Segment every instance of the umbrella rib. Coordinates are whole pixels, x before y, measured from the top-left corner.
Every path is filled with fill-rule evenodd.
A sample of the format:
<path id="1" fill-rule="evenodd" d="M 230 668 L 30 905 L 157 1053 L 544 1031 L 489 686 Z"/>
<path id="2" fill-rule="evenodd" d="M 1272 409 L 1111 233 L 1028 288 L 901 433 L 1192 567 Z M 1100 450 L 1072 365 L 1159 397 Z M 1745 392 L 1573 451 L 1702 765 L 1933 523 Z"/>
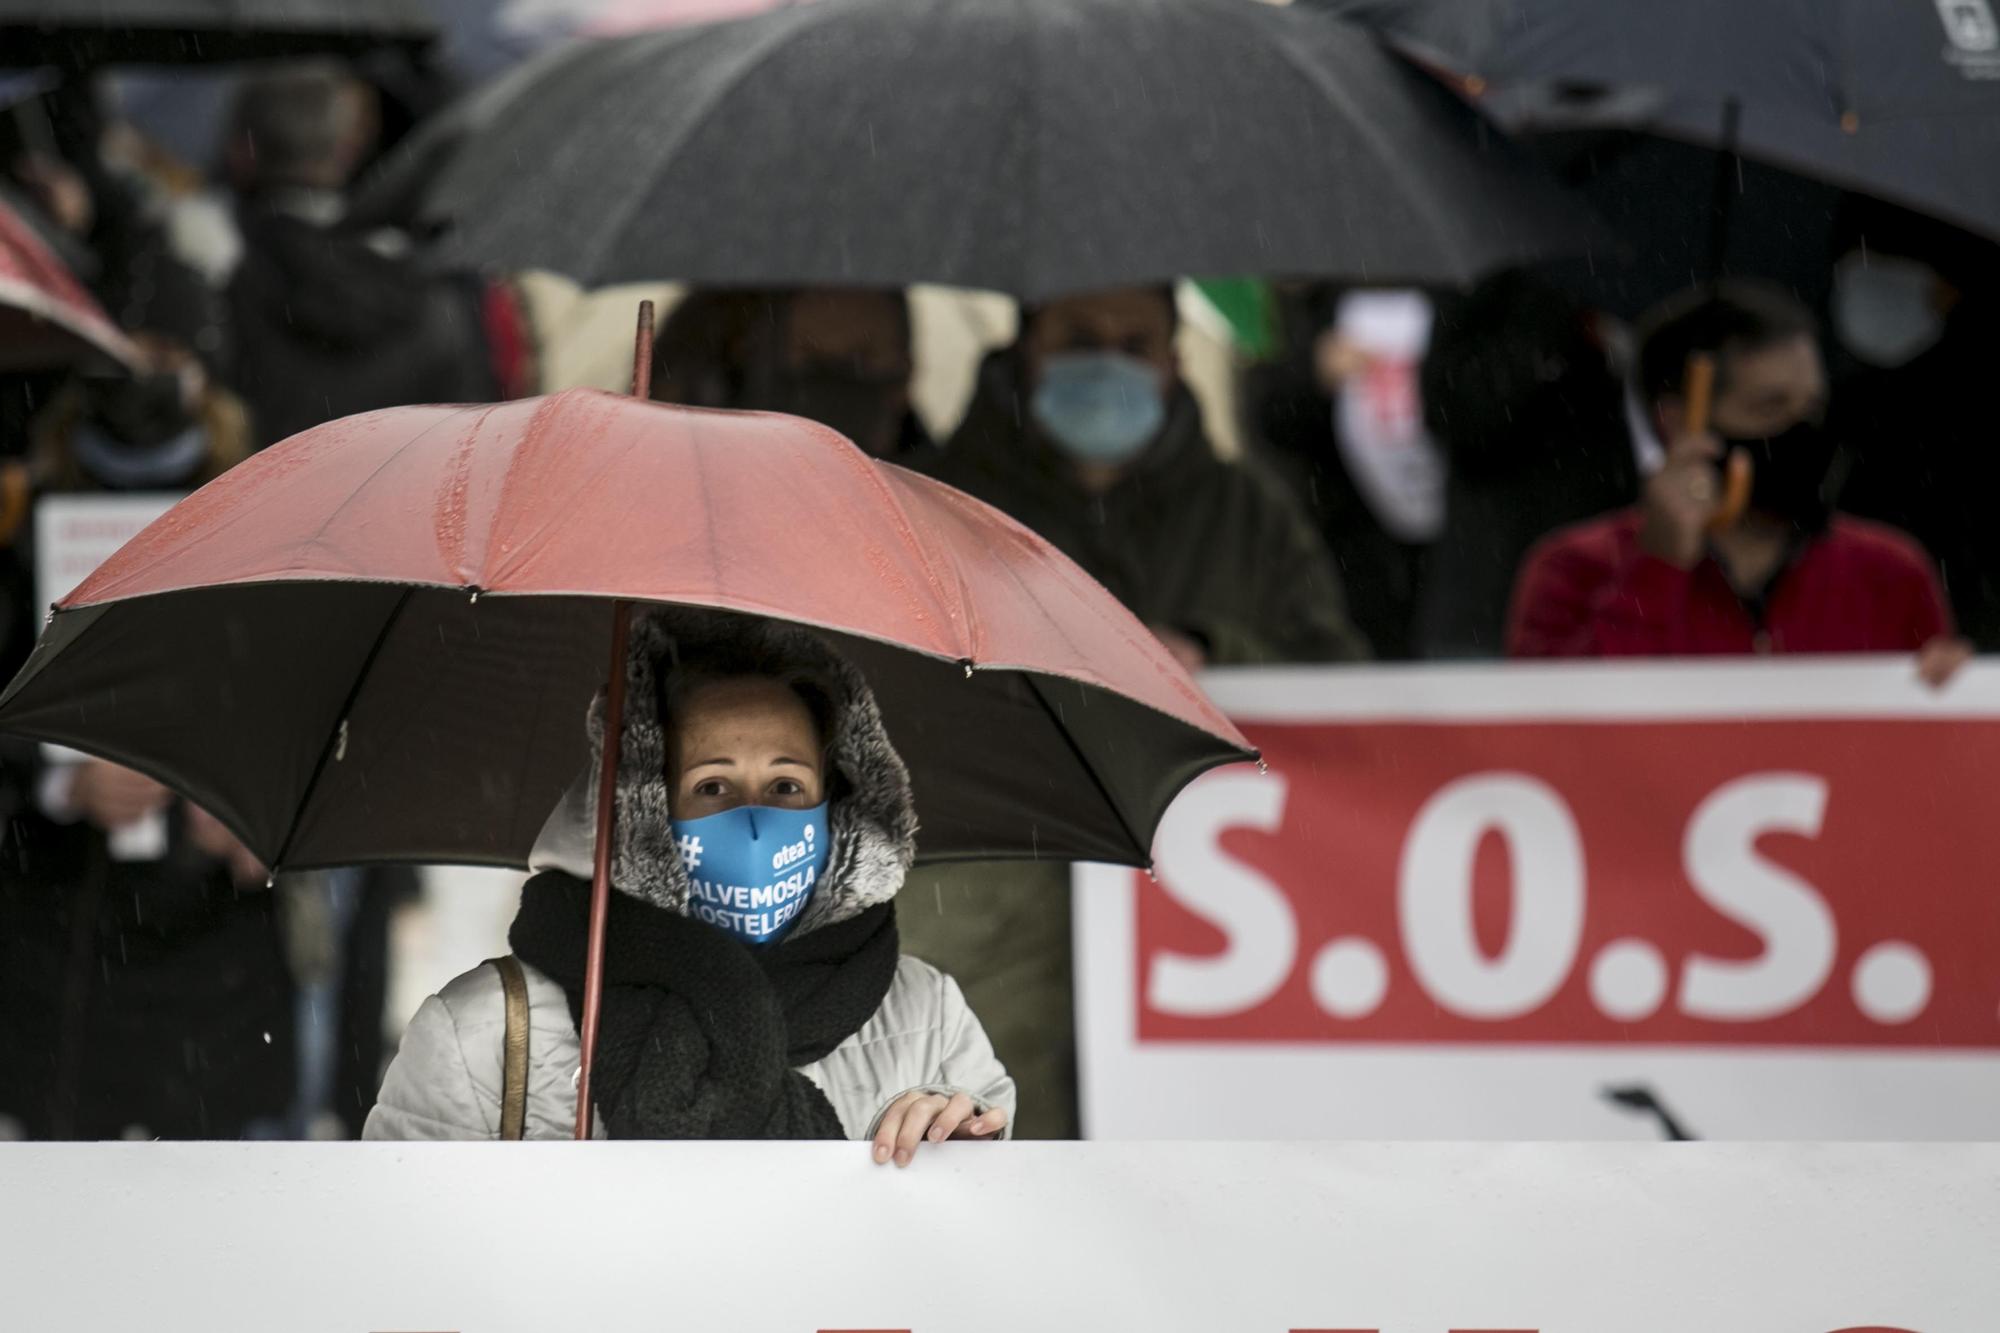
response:
<path id="1" fill-rule="evenodd" d="M 884 480 L 875 463 L 869 461 L 860 469 L 867 482 L 896 517 L 897 535 L 916 558 L 916 562 L 947 621 L 955 620 L 963 635 L 961 656 L 966 660 L 975 660 L 978 654 L 979 636 L 975 629 L 973 610 L 969 599 L 965 597 L 962 579 L 955 596 L 939 577 L 908 510 L 895 490 Z M 899 467 L 895 463 L 882 466 Z"/>
<path id="2" fill-rule="evenodd" d="M 360 666 L 338 714 L 324 742 L 313 772 L 287 826 L 283 840 L 271 863 L 270 873 L 274 876 L 279 872 L 297 834 L 299 825 L 340 745 L 348 718 L 389 636 L 400 620 L 416 589 L 406 586 L 383 623 Z"/>
<path id="3" fill-rule="evenodd" d="M 1024 678 L 1075 758 L 1115 816 L 1133 848 L 1137 849 L 1141 860 L 1136 863 L 1151 867 L 1150 846 L 1139 837 L 1125 813 L 1112 795 L 1095 767 L 1071 734 L 1059 711 L 1052 705 L 1034 672 L 1021 672 Z"/>
<path id="4" fill-rule="evenodd" d="M 332 525 L 359 499 L 362 492 L 371 486 L 409 451 L 434 431 L 455 420 L 469 410 L 478 411 L 481 421 L 501 404 L 468 404 L 464 405 L 438 405 L 446 408 L 445 413 L 416 433 L 400 442 L 369 471 L 368 475 L 355 484 L 323 518 L 312 533 L 311 544 L 317 545 Z"/>

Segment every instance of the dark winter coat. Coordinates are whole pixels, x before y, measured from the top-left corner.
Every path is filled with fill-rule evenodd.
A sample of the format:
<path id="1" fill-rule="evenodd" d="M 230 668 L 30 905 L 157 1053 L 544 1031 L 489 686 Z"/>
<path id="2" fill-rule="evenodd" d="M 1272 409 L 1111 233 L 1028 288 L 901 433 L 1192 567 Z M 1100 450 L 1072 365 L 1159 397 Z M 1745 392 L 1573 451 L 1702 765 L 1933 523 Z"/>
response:
<path id="1" fill-rule="evenodd" d="M 1219 460 L 1204 434 L 1196 401 L 1183 387 L 1174 389 L 1164 429 L 1126 476 L 1103 494 L 1093 495 L 1076 484 L 1064 459 L 1030 426 L 1010 353 L 989 356 L 967 416 L 945 449 L 921 469 L 1005 511 L 1055 545 L 1105 586 L 1144 622 L 1184 632 L 1203 644 L 1215 664 L 1356 659 L 1368 648 L 1348 620 L 1341 586 L 1323 547 L 1292 497 L 1258 465 Z"/>
<path id="2" fill-rule="evenodd" d="M 1428 430 L 1446 451 L 1449 463 L 1445 527 L 1429 556 L 1415 634 L 1416 656 L 1431 658 L 1492 658 L 1502 655 L 1509 602 L 1517 571 L 1530 548 L 1549 532 L 1629 502 L 1638 494 L 1638 470 L 1624 416 L 1622 389 L 1582 313 L 1568 297 L 1530 276 L 1511 272 L 1490 279 L 1466 298 L 1440 303 L 1437 327 L 1421 374 Z"/>
<path id="3" fill-rule="evenodd" d="M 85 823 L 58 825 L 32 808 L 39 764 L 31 751 L 17 751 L 5 768 L 12 809 L 0 848 L 0 1070 L 0 1114 L 18 1122 L 16 1129 L 34 1138 L 236 1138 L 285 1113 L 295 1092 L 293 991 L 269 891 L 237 888 L 223 865 L 188 843 L 179 806 L 171 812 L 168 853 L 156 862 L 114 862 L 104 833 Z"/>
<path id="4" fill-rule="evenodd" d="M 429 275 L 407 256 L 384 253 L 364 234 L 339 226 L 327 226 L 272 208 L 250 207 L 240 215 L 245 252 L 227 290 L 237 348 L 232 382 L 249 405 L 259 448 L 336 417 L 408 403 L 489 401 L 502 396 L 486 331 L 488 289 L 476 278 Z"/>

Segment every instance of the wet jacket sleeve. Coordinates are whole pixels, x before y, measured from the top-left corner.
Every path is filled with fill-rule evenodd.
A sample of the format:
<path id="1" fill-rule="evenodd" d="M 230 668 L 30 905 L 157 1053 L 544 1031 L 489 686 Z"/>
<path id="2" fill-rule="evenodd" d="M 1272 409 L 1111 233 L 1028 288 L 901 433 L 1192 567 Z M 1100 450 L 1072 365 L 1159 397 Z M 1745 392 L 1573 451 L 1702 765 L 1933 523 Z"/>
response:
<path id="1" fill-rule="evenodd" d="M 491 1110 L 476 1092 L 450 1011 L 441 996 L 429 996 L 408 1025 L 397 1053 L 386 1074 L 378 1099 L 366 1122 L 362 1138 L 372 1140 L 472 1140 L 497 1138 L 497 1125 L 490 1123 Z"/>
<path id="2" fill-rule="evenodd" d="M 872 1138 L 889 1106 L 912 1090 L 949 1096 L 962 1092 L 971 1098 L 980 1114 L 997 1106 L 1007 1113 L 1008 1122 L 999 1137 L 1011 1139 L 1017 1112 L 1017 1086 L 996 1056 L 980 1022 L 954 979 L 941 972 L 935 974 L 938 990 L 936 1000 L 941 1018 L 937 1065 L 930 1079 L 925 1083 L 898 1092 L 884 1100 L 868 1124 L 867 1137 Z"/>
<path id="3" fill-rule="evenodd" d="M 1557 537 L 1540 545 L 1524 560 L 1515 590 L 1507 637 L 1507 656 L 1529 658 L 1641 656 L 1670 656 L 1690 651 L 1689 610 L 1692 594 L 1692 574 L 1646 553 L 1624 561 L 1608 562 Z"/>

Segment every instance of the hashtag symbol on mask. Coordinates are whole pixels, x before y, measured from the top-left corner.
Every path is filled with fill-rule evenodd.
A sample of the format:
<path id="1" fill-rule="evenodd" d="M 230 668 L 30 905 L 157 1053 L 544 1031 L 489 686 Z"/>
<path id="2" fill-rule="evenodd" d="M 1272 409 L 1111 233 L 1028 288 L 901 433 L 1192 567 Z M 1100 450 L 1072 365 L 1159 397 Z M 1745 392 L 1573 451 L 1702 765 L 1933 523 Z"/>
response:
<path id="1" fill-rule="evenodd" d="M 702 860 L 703 847 L 700 837 L 690 835 L 682 837 L 679 841 L 680 853 L 685 866 L 690 870 L 698 868 Z"/>

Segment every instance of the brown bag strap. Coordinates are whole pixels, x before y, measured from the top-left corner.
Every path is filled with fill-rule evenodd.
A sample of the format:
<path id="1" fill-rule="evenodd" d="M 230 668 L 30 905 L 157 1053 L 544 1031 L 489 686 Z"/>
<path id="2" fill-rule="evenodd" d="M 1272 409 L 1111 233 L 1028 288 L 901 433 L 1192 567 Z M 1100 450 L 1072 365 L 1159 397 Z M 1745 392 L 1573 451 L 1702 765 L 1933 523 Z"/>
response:
<path id="1" fill-rule="evenodd" d="M 505 999 L 505 1024 L 500 1139 L 505 1140 L 522 1140 L 525 1134 L 528 1055 L 529 1011 L 526 981 L 519 961 L 511 954 L 490 960 L 501 977 Z"/>

